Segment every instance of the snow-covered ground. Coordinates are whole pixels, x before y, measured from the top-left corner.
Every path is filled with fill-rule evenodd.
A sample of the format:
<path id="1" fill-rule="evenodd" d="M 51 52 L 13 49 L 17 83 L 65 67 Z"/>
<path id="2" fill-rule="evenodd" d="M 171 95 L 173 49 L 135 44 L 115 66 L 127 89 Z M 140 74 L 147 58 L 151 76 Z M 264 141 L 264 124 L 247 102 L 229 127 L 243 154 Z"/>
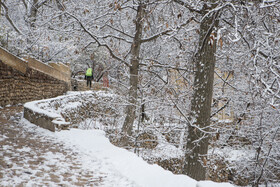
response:
<path id="1" fill-rule="evenodd" d="M 175 175 L 157 165 L 151 165 L 147 163 L 141 158 L 126 150 L 112 145 L 106 137 L 104 132 L 99 130 L 88 130 L 72 129 L 68 131 L 62 131 L 53 133 L 38 127 L 37 132 L 43 135 L 53 137 L 59 142 L 63 141 L 66 145 L 66 146 L 72 150 L 76 150 L 83 167 L 88 170 L 94 170 L 99 169 L 107 179 L 101 182 L 100 186 L 119 186 L 117 187 L 126 186 L 160 187 L 178 187 L 182 186 L 195 187 L 219 187 L 217 186 L 229 187 L 233 185 L 226 183 L 216 183 L 209 181 L 204 181 L 198 182 L 185 175 Z M 32 124 L 25 120 L 20 121 L 27 128 L 34 128 Z"/>
<path id="2" fill-rule="evenodd" d="M 92 130 L 73 129 L 57 132 L 53 132 L 39 127 L 31 123 L 24 118 L 20 119 L 21 114 L 17 113 L 17 120 L 12 116 L 5 119 L 5 115 L 2 119 L 2 128 L 0 128 L 0 155 L 3 159 L 0 158 L 0 165 L 1 169 L 0 176 L 0 186 L 15 186 L 19 185 L 28 186 L 90 186 L 121 187 L 187 187 L 233 187 L 228 183 L 215 183 L 211 181 L 197 181 L 185 175 L 176 175 L 168 171 L 157 165 L 151 165 L 135 154 L 125 149 L 117 147 L 110 143 L 103 130 Z M 59 114 L 58 110 L 52 110 L 41 101 L 24 104 L 31 109 L 49 116 L 55 116 Z M 62 96 L 59 98 L 64 98 L 67 96 Z"/>
<path id="3" fill-rule="evenodd" d="M 7 145 L 1 147 L 2 156 L 9 168 L 0 168 L 5 173 L 1 175 L 0 186 L 16 186 L 21 184 L 24 186 L 36 186 L 40 185 L 51 186 L 82 186 L 78 184 L 86 184 L 86 186 L 125 187 L 134 187 L 138 186 L 147 187 L 178 187 L 182 186 L 195 187 L 208 187 L 215 186 L 228 187 L 233 185 L 226 183 L 214 183 L 210 181 L 204 181 L 198 182 L 185 175 L 175 175 L 157 165 L 151 165 L 133 153 L 121 148 L 112 145 L 106 137 L 104 132 L 99 130 L 89 130 L 73 129 L 54 133 L 36 126 L 25 119 L 21 119 L 12 129 L 18 128 L 22 133 L 14 137 L 15 143 L 9 144 L 7 135 L 1 134 L 1 141 L 6 141 Z M 20 137 L 26 139 L 31 139 L 42 144 L 51 142 L 51 147 L 55 149 L 42 152 L 39 147 L 29 147 L 30 142 L 20 148 L 16 144 L 19 140 L 23 141 Z M 22 161 L 17 164 L 12 162 L 16 157 Z M 67 153 L 61 153 L 62 150 Z M 82 183 L 81 180 L 87 181 Z"/>

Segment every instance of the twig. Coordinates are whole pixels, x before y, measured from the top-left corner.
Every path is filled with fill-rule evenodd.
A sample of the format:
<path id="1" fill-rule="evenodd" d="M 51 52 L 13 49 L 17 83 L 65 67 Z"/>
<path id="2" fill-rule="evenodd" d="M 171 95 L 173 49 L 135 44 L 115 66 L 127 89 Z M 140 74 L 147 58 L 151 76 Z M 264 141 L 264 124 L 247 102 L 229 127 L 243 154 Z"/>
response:
<path id="1" fill-rule="evenodd" d="M 225 108 L 226 108 L 230 101 L 230 99 L 223 105 L 225 106 L 223 106 L 211 115 L 210 118 L 211 118 L 221 111 Z"/>
<path id="2" fill-rule="evenodd" d="M 0 7 L 2 5 L 4 7 L 5 11 L 5 16 L 8 21 L 12 26 L 15 30 L 16 32 L 22 35 L 22 33 L 15 25 L 12 20 L 9 16 L 8 11 L 8 7 L 3 3 L 5 2 L 0 1 Z"/>

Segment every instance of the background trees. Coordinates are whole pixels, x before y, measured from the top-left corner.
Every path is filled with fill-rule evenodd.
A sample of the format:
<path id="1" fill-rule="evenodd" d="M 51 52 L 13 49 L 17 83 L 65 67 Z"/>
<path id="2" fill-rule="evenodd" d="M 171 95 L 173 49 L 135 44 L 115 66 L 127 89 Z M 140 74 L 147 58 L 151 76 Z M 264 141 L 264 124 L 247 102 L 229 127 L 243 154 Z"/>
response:
<path id="1" fill-rule="evenodd" d="M 217 67 L 224 71 L 232 71 L 234 74 L 231 80 L 221 79 L 232 91 L 227 93 L 217 87 L 215 88 L 214 98 L 221 98 L 221 96 L 230 102 L 229 106 L 234 110 L 234 120 L 232 125 L 225 128 L 219 128 L 219 133 L 224 131 L 222 141 L 223 146 L 227 142 L 236 149 L 240 149 L 242 146 L 252 150 L 248 155 L 245 160 L 239 163 L 240 170 L 236 174 L 247 178 L 252 184 L 257 186 L 260 181 L 273 181 L 275 168 L 268 163 L 270 162 L 277 165 L 274 161 L 276 156 L 272 156 L 270 150 L 277 147 L 277 140 L 273 138 L 279 136 L 278 127 L 271 119 L 277 123 L 279 119 L 278 115 L 279 107 L 272 107 L 270 103 L 278 102 L 278 99 L 275 100 L 276 95 L 266 89 L 273 86 L 275 91 L 280 89 L 273 82 L 278 82 L 278 78 L 272 75 L 276 72 L 272 68 L 278 66 L 276 61 L 272 60 L 279 55 L 272 52 L 275 48 L 275 39 L 273 34 L 276 30 L 278 23 L 272 21 L 278 13 L 274 8 L 280 5 L 274 1 L 270 2 L 252 2 L 254 1 L 240 4 L 233 4 L 235 9 L 233 16 L 227 16 L 228 19 L 222 19 L 220 23 L 223 29 L 221 33 L 222 45 L 218 48 L 217 55 Z M 263 145 L 264 141 L 269 146 L 264 149 L 257 146 Z M 262 158 L 268 158 L 259 160 L 258 154 L 263 154 Z M 247 175 L 249 171 L 253 171 L 253 173 Z M 263 175 L 265 170 L 266 176 Z M 270 130 L 266 129 L 268 126 Z"/>
<path id="2" fill-rule="evenodd" d="M 186 162 L 183 167 L 183 172 L 199 180 L 211 175 L 207 160 L 213 161 L 213 155 L 217 155 L 224 147 L 239 150 L 245 147 L 250 154 L 242 161 L 227 163 L 229 167 L 243 168 L 234 172 L 233 178 L 245 178 L 252 184 L 257 185 L 261 182 L 277 182 L 279 163 L 279 101 L 280 86 L 279 77 L 279 1 L 197 1 L 183 0 L 161 1 L 144 0 L 134 1 L 100 1 L 96 0 L 76 1 L 45 0 L 19 1 L 1 1 L 1 44 L 17 55 L 31 55 L 45 62 L 54 61 L 72 62 L 74 72 L 83 70 L 87 64 L 95 64 L 110 72 L 110 81 L 117 87 L 124 99 L 121 104 L 127 106 L 124 116 L 117 128 L 132 138 L 137 137 L 142 130 L 158 136 L 174 131 L 179 140 L 179 148 L 185 151 Z M 221 112 L 234 116 L 233 121 L 224 121 L 218 118 Z M 206 152 L 210 143 L 210 152 Z"/>

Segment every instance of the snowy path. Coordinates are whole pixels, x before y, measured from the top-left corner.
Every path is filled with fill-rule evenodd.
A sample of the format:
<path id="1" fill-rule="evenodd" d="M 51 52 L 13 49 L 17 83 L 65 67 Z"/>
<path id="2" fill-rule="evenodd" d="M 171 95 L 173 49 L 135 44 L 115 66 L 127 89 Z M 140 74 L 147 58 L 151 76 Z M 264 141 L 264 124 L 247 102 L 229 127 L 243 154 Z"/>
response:
<path id="1" fill-rule="evenodd" d="M 96 160 L 89 155 L 83 155 L 75 150 L 70 148 L 57 138 L 56 134 L 28 123 L 26 120 L 20 120 L 22 113 L 15 113 L 19 111 L 10 108 L 0 109 L 0 186 L 73 186 L 137 186 L 127 179 L 127 177 L 122 176 L 114 171 L 108 170 L 108 167 L 104 167 L 104 162 Z M 81 162 L 85 160 L 85 159 L 91 164 L 89 168 L 86 163 Z"/>
<path id="2" fill-rule="evenodd" d="M 78 148 L 80 152 L 84 153 L 84 155 L 91 155 L 95 157 L 94 161 L 95 160 L 99 160 L 103 161 L 103 166 L 109 170 L 113 170 L 117 175 L 125 176 L 140 186 L 155 187 L 183 187 L 187 186 L 191 187 L 195 187 L 198 182 L 184 175 L 175 175 L 157 165 L 151 165 L 146 162 L 141 158 L 137 156 L 133 153 L 121 148 L 112 145 L 106 137 L 104 131 L 94 130 L 86 130 L 72 129 L 69 131 L 62 131 L 58 133 L 60 138 L 58 138 Z M 95 163 L 91 163 L 86 157 L 83 162 L 84 163 L 89 166 Z M 123 185 L 117 185 L 120 186 L 125 186 Z"/>
<path id="3" fill-rule="evenodd" d="M 13 110 L 8 108 L 0 109 L 0 186 L 93 186 L 116 187 L 179 187 L 183 186 L 194 187 L 232 187 L 232 185 L 225 183 L 215 183 L 208 181 L 198 182 L 185 175 L 175 175 L 170 172 L 165 170 L 157 165 L 150 165 L 134 154 L 123 149 L 113 146 L 105 136 L 104 131 L 94 130 L 84 130 L 74 129 L 54 133 L 31 124 L 26 119 L 21 119 L 22 113 L 20 108 Z"/>

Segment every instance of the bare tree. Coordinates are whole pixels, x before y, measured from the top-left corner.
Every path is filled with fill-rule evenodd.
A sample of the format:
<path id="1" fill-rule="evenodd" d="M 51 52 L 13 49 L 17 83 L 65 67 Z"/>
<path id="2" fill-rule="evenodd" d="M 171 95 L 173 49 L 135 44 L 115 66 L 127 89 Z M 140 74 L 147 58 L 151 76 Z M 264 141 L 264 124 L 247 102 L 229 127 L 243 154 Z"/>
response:
<path id="1" fill-rule="evenodd" d="M 132 130 L 136 112 L 136 107 L 138 95 L 137 96 L 138 78 L 139 65 L 140 57 L 141 37 L 143 30 L 143 20 L 145 8 L 146 6 L 144 2 L 140 1 L 140 2 L 137 8 L 137 13 L 135 21 L 135 33 L 131 47 L 131 55 L 132 55 L 129 69 L 130 75 L 129 86 L 130 84 L 129 93 L 129 98 L 128 100 L 129 104 L 126 109 L 126 116 L 122 129 L 123 132 L 129 135 L 132 135 Z"/>
<path id="2" fill-rule="evenodd" d="M 211 106 L 213 92 L 214 70 L 215 66 L 216 38 L 216 31 L 218 24 L 218 19 L 219 11 L 208 12 L 212 10 L 217 6 L 214 4 L 209 7 L 208 8 L 206 4 L 203 9 L 205 18 L 201 21 L 200 30 L 200 34 L 199 39 L 198 50 L 195 56 L 194 92 L 191 104 L 191 120 L 189 125 L 187 144 L 187 149 L 185 158 L 184 173 L 188 174 L 189 176 L 198 180 L 204 180 L 206 176 L 205 164 L 202 162 L 207 160 L 208 142 L 208 136 L 207 131 L 210 124 Z"/>
<path id="3" fill-rule="evenodd" d="M 140 70 L 140 66 L 148 65 L 140 62 L 145 58 L 141 57 L 143 50 L 141 50 L 141 46 L 145 43 L 147 43 L 155 41 L 162 36 L 177 32 L 181 28 L 190 23 L 192 19 L 188 19 L 186 22 L 177 24 L 174 28 L 163 27 L 161 22 L 158 27 L 149 25 L 150 24 L 148 20 L 151 15 L 154 14 L 155 7 L 161 5 L 163 2 L 142 0 L 140 1 L 136 1 L 133 5 L 128 2 L 124 3 L 117 1 L 113 4 L 109 4 L 110 9 L 101 17 L 96 19 L 104 20 L 108 20 L 105 24 L 97 26 L 109 33 L 99 35 L 95 34 L 92 29 L 85 25 L 81 19 L 66 10 L 65 14 L 75 19 L 80 25 L 84 32 L 88 34 L 97 46 L 106 48 L 113 59 L 114 58 L 129 68 L 129 77 L 128 96 L 126 111 L 126 115 L 122 129 L 123 133 L 128 135 L 132 135 L 133 124 L 136 117 L 136 109 L 138 96 L 137 91 L 139 88 L 139 80 L 138 74 Z M 134 29 L 133 31 L 129 25 L 124 20 L 120 21 L 119 18 L 124 17 L 130 21 L 131 21 L 133 15 L 136 17 L 132 19 L 133 23 Z M 152 32 L 143 32 L 144 28 L 144 23 L 148 31 L 151 26 L 156 31 Z M 115 15 L 115 17 L 111 18 L 111 14 Z M 119 45 L 121 43 L 124 45 Z"/>
<path id="4" fill-rule="evenodd" d="M 183 1 L 177 0 L 173 0 L 193 12 L 198 13 L 202 18 L 200 22 L 199 37 L 198 47 L 193 59 L 195 69 L 194 76 L 193 95 L 191 101 L 191 111 L 188 124 L 188 133 L 184 167 L 182 172 L 197 180 L 204 180 L 206 176 L 206 169 L 207 155 L 209 140 L 208 128 L 210 124 L 211 107 L 213 91 L 214 71 L 216 59 L 215 57 L 216 47 L 216 39 L 219 20 L 218 21 L 219 13 L 220 12 L 215 10 L 218 5 L 216 1 L 202 1 L 203 5 L 200 10 L 193 8 Z"/>

